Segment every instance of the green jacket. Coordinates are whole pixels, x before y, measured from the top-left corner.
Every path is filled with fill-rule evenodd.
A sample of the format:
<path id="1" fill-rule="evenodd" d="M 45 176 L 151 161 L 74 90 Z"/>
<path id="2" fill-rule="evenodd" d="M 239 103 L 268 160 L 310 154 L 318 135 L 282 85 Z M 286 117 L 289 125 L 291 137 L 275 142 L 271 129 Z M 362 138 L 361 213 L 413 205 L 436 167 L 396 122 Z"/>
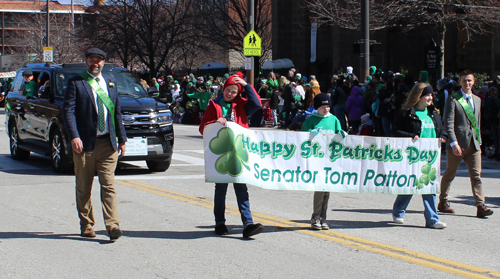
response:
<path id="1" fill-rule="evenodd" d="M 268 97 L 270 97 L 272 95 L 273 91 L 273 87 L 275 86 L 279 87 L 279 83 L 278 80 L 276 80 L 268 79 L 266 83 L 268 87 Z"/>
<path id="2" fill-rule="evenodd" d="M 38 91 L 39 86 L 37 82 L 33 80 L 31 80 L 31 81 L 22 85 L 22 95 L 28 97 L 34 97 L 36 92 Z"/>

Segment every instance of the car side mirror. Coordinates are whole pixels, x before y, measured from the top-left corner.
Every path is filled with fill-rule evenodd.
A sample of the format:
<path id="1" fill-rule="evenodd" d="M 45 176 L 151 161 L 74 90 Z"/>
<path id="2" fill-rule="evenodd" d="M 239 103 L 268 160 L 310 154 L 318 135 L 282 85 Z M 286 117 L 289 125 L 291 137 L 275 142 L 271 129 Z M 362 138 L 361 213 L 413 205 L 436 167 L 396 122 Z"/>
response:
<path id="1" fill-rule="evenodd" d="M 153 86 L 154 87 L 149 87 L 147 91 L 149 96 L 152 97 L 158 97 L 159 93 L 158 89 L 157 88 Z"/>

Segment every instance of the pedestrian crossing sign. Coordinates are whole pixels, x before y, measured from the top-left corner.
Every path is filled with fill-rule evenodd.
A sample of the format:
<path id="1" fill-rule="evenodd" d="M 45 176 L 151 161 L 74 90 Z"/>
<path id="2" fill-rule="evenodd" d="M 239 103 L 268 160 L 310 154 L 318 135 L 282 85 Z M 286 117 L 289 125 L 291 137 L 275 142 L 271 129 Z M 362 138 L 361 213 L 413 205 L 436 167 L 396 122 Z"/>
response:
<path id="1" fill-rule="evenodd" d="M 244 56 L 261 56 L 261 39 L 258 35 L 254 30 L 252 30 L 245 36 L 244 41 Z"/>

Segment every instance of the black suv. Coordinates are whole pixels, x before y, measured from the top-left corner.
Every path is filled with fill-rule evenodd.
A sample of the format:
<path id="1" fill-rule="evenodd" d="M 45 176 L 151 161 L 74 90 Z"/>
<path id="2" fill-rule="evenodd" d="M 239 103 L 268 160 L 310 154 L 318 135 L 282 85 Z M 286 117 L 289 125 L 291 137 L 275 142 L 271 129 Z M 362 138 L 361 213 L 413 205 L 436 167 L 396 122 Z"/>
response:
<path id="1" fill-rule="evenodd" d="M 7 95 L 5 107 L 6 130 L 10 139 L 10 150 L 12 158 L 16 160 L 27 160 L 31 152 L 51 156 L 53 167 L 56 172 L 68 172 L 73 170 L 72 152 L 68 136 L 63 124 L 62 109 L 67 82 L 71 78 L 86 70 L 84 62 L 58 65 L 50 64 L 30 64 L 18 70 L 12 89 Z M 132 161 L 145 160 L 149 169 L 153 171 L 166 171 L 170 165 L 173 152 L 174 138 L 173 124 L 171 111 L 162 103 L 149 96 L 145 90 L 127 69 L 119 67 L 113 64 L 105 64 L 102 73 L 111 76 L 116 80 L 127 138 L 126 153 L 119 161 Z M 38 95 L 33 98 L 27 98 L 20 93 L 20 88 L 24 81 L 22 74 L 27 68 L 33 72 L 34 80 L 39 82 L 40 88 Z"/>

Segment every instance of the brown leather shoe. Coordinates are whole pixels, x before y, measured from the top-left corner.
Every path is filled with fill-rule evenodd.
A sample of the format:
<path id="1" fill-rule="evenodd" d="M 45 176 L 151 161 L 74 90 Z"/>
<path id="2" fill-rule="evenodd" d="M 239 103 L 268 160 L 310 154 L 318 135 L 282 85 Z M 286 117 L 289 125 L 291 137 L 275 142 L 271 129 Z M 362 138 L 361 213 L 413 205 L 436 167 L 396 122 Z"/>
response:
<path id="1" fill-rule="evenodd" d="M 91 228 L 86 228 L 81 234 L 82 237 L 96 237 L 95 231 L 90 227 Z"/>
<path id="2" fill-rule="evenodd" d="M 455 213 L 455 212 L 450 206 L 449 202 L 447 201 L 440 201 L 438 207 L 438 211 L 445 213 Z"/>
<path id="3" fill-rule="evenodd" d="M 110 240 L 114 242 L 115 241 L 122 235 L 122 230 L 118 227 L 113 227 L 108 231 L 109 237 L 110 235 Z"/>
<path id="4" fill-rule="evenodd" d="M 487 208 L 484 204 L 477 206 L 477 217 L 482 218 L 493 214 L 493 212 L 492 210 Z"/>

